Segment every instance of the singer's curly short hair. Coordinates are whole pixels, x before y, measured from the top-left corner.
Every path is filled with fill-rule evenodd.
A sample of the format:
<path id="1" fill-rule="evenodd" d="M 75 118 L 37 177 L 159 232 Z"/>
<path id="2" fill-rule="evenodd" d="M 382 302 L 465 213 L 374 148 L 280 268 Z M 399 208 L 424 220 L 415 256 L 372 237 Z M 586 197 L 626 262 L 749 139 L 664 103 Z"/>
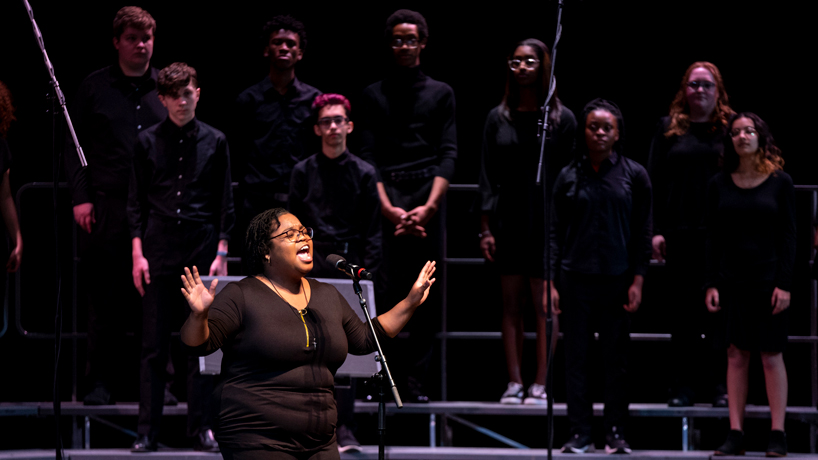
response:
<path id="1" fill-rule="evenodd" d="M 273 208 L 259 214 L 253 218 L 248 227 L 246 235 L 245 265 L 247 270 L 250 275 L 255 275 L 263 272 L 263 269 L 266 262 L 266 257 L 270 252 L 272 245 L 270 238 L 272 231 L 279 228 L 280 224 L 279 217 L 290 212 L 283 208 Z"/>

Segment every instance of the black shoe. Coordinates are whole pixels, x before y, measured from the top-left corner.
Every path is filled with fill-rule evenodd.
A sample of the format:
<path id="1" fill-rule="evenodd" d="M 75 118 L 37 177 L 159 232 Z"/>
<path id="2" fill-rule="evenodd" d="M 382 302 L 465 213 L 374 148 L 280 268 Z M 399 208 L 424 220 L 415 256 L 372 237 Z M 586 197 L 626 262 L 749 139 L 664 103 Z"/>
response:
<path id="1" fill-rule="evenodd" d="M 766 454 L 767 457 L 785 457 L 787 454 L 787 444 L 785 432 L 778 430 L 771 431 Z"/>
<path id="2" fill-rule="evenodd" d="M 169 389 L 166 388 L 165 391 L 163 404 L 166 406 L 177 406 L 178 404 L 178 399 L 171 393 Z"/>
<path id="3" fill-rule="evenodd" d="M 624 437 L 623 433 L 615 425 L 609 434 L 606 435 L 606 444 L 605 449 L 607 454 L 631 454 L 631 449 Z"/>
<path id="4" fill-rule="evenodd" d="M 336 433 L 339 452 L 361 452 L 361 445 L 355 437 L 352 430 L 345 425 L 340 425 L 337 429 Z"/>
<path id="5" fill-rule="evenodd" d="M 193 441 L 193 450 L 201 452 L 219 452 L 220 450 L 218 443 L 215 439 L 213 433 L 211 429 L 204 430 L 200 430 L 200 431 Z"/>
<path id="6" fill-rule="evenodd" d="M 95 386 L 93 390 L 86 395 L 83 401 L 84 405 L 94 406 L 105 405 L 109 405 L 114 403 L 113 399 L 110 392 L 105 385 L 99 384 Z"/>
<path id="7" fill-rule="evenodd" d="M 578 454 L 595 451 L 590 435 L 580 434 L 574 434 L 561 448 L 561 453 L 574 453 Z"/>
<path id="8" fill-rule="evenodd" d="M 733 456 L 744 455 L 745 451 L 743 447 L 743 431 L 731 430 L 730 431 L 726 440 L 713 454 L 717 456 Z"/>
<path id="9" fill-rule="evenodd" d="M 153 452 L 157 451 L 157 444 L 156 440 L 146 435 L 139 435 L 132 445 L 131 448 L 131 452 Z"/>
<path id="10" fill-rule="evenodd" d="M 679 393 L 669 398 L 668 403 L 668 407 L 685 407 L 692 406 L 691 398 L 685 393 Z"/>
<path id="11" fill-rule="evenodd" d="M 725 408 L 729 406 L 729 401 L 728 396 L 725 392 L 725 394 L 720 394 L 715 396 L 713 400 L 713 407 L 716 408 Z"/>

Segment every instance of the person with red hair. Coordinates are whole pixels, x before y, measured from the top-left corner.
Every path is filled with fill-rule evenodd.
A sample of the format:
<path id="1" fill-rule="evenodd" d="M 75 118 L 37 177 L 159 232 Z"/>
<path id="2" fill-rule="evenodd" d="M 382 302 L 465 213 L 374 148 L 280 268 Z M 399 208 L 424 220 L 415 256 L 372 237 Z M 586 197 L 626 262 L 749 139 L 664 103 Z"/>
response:
<path id="1" fill-rule="evenodd" d="M 671 363 L 673 379 L 668 406 L 689 406 L 693 404 L 694 383 L 699 375 L 692 369 L 705 368 L 709 374 L 707 380 L 714 407 L 727 407 L 723 354 L 713 352 L 723 346 L 723 314 L 708 316 L 701 304 L 702 297 L 705 229 L 704 222 L 707 181 L 720 170 L 724 127 L 732 113 L 720 71 L 713 63 L 699 61 L 689 66 L 670 108 L 669 115 L 661 119 L 651 145 L 648 169 L 654 189 L 654 215 L 653 259 L 666 262 L 668 285 L 674 292 L 667 300 L 671 318 Z M 704 332 L 710 350 L 703 350 L 701 337 Z"/>

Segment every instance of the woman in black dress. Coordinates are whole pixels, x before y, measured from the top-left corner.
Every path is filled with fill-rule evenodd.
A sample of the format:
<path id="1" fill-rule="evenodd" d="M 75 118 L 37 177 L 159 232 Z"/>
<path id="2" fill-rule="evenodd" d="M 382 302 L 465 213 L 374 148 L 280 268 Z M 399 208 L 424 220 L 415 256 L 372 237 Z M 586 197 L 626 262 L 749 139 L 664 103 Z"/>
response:
<path id="1" fill-rule="evenodd" d="M 192 311 L 182 330 L 182 340 L 198 354 L 205 355 L 221 348 L 224 354 L 220 379 L 215 392 L 218 408 L 216 436 L 225 459 L 339 459 L 335 435 L 336 407 L 333 391 L 334 374 L 349 353 L 364 354 L 373 352 L 375 337 L 333 286 L 305 278 L 313 266 L 312 229 L 303 227 L 297 217 L 277 207 L 254 217 L 247 232 L 248 266 L 255 275 L 227 285 L 214 299 L 215 279 L 208 290 L 201 282 L 196 267 L 183 276 L 183 291 Z M 434 280 L 435 262 L 427 262 L 406 298 L 389 311 L 372 320 L 379 338 L 395 336 L 425 299 Z"/>
<path id="2" fill-rule="evenodd" d="M 718 407 L 726 407 L 725 360 L 721 353 L 713 353 L 723 349 L 724 315 L 710 315 L 701 307 L 704 279 L 701 268 L 704 260 L 706 193 L 708 180 L 720 170 L 725 125 L 732 113 L 719 69 L 710 62 L 694 62 L 687 70 L 670 108 L 670 114 L 661 119 L 651 145 L 648 166 L 654 193 L 654 220 L 653 257 L 660 261 L 666 260 L 668 287 L 672 295 L 667 296 L 669 327 L 672 334 L 670 360 L 672 381 L 668 406 L 691 406 L 694 401 L 694 383 L 706 381 L 703 393 Z M 703 349 L 702 334 L 707 338 L 707 349 Z M 704 369 L 701 374 L 693 369 Z"/>
<path id="3" fill-rule="evenodd" d="M 642 286 L 651 251 L 651 187 L 647 172 L 641 165 L 623 156 L 621 143 L 624 136 L 623 118 L 617 106 L 608 101 L 597 99 L 587 104 L 579 120 L 583 127 L 577 136 L 577 152 L 572 163 L 561 171 L 554 185 L 551 230 L 552 278 L 558 274 L 559 290 L 552 290 L 555 312 L 560 314 L 564 338 L 568 416 L 571 427 L 571 437 L 561 449 L 567 453 L 582 453 L 593 449 L 591 430 L 593 411 L 588 381 L 591 370 L 589 354 L 595 331 L 599 333 L 605 371 L 604 416 L 607 453 L 630 453 L 630 448 L 625 439 L 625 424 L 628 413 L 628 391 L 626 376 L 630 315 L 641 305 Z"/>
<path id="4" fill-rule="evenodd" d="M 795 252 L 794 186 L 789 175 L 782 171 L 783 161 L 765 122 L 753 113 L 740 113 L 733 116 L 727 125 L 729 137 L 724 143 L 724 171 L 711 179 L 708 190 L 707 245 L 707 277 L 706 306 L 710 312 L 717 312 L 723 307 L 727 310 L 728 360 L 727 382 L 731 430 L 724 444 L 716 450 L 716 455 L 738 455 L 743 453 L 743 422 L 748 389 L 748 371 L 751 352 L 757 351 L 761 354 L 771 415 L 771 432 L 766 456 L 785 456 L 787 451 L 784 423 L 787 399 L 787 375 L 782 353 L 787 344 L 787 320 Z"/>
<path id="5" fill-rule="evenodd" d="M 536 183 L 540 144 L 537 134 L 537 125 L 549 86 L 551 61 L 547 46 L 535 38 L 518 42 L 509 58 L 506 91 L 502 102 L 489 113 L 485 125 L 480 176 L 481 250 L 486 260 L 496 263 L 500 273 L 503 303 L 502 332 L 509 383 L 499 402 L 509 404 L 546 404 L 545 382 L 547 369 L 546 342 L 546 315 L 543 303 L 543 283 L 545 272 L 545 257 L 544 203 L 546 190 L 549 199 L 554 180 L 560 169 L 570 161 L 576 121 L 572 112 L 555 95 L 550 102 L 550 137 L 547 142 L 544 171 L 540 184 Z M 529 298 L 536 312 L 536 343 L 537 371 L 534 381 L 525 394 L 521 371 L 523 340 L 523 307 Z M 554 314 L 553 338 L 560 331 Z"/>

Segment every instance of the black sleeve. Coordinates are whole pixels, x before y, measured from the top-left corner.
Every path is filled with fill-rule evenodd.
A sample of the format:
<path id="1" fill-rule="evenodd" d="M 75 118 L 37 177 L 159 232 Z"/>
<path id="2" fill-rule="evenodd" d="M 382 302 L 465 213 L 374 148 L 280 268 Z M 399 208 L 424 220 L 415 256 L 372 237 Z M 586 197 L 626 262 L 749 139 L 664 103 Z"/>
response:
<path id="1" fill-rule="evenodd" d="M 229 283 L 216 296 L 208 312 L 208 320 L 209 336 L 205 343 L 197 347 L 187 347 L 188 353 L 198 356 L 206 356 L 218 350 L 240 330 L 242 321 L 241 313 L 245 302 L 243 291 L 237 283 Z"/>
<path id="2" fill-rule="evenodd" d="M 632 196 L 631 237 L 629 244 L 629 266 L 633 268 L 635 275 L 646 275 L 652 251 L 652 198 L 651 183 L 646 170 L 634 162 L 632 170 L 634 171 Z"/>
<path id="3" fill-rule="evenodd" d="M 567 179 L 574 167 L 574 162 L 562 169 L 555 182 L 552 195 L 551 218 L 551 222 L 549 234 L 550 254 L 550 276 L 551 280 L 556 279 L 561 264 L 563 247 L 565 239 L 568 220 L 570 217 L 570 212 L 566 188 L 570 186 Z"/>
<path id="4" fill-rule="evenodd" d="M 342 315 L 343 327 L 347 337 L 348 345 L 348 353 L 355 355 L 365 355 L 377 350 L 374 336 L 367 323 L 361 320 L 353 310 L 342 295 L 336 289 L 338 308 L 342 309 Z M 372 319 L 373 326 L 379 342 L 390 338 L 383 329 L 377 317 Z"/>
<path id="5" fill-rule="evenodd" d="M 294 215 L 303 219 L 307 215 L 304 211 L 304 198 L 306 197 L 308 184 L 307 183 L 306 160 L 298 163 L 294 166 L 291 174 L 289 191 L 288 196 L 288 210 Z"/>
<path id="6" fill-rule="evenodd" d="M 88 181 L 86 168 L 81 165 L 72 136 L 67 131 L 65 141 L 64 157 L 67 181 L 72 198 L 72 204 L 75 206 L 80 204 L 93 202 L 92 197 L 93 192 Z M 86 131 L 87 127 L 85 122 L 88 117 L 86 112 L 91 105 L 93 92 L 88 82 L 84 81 L 81 85 L 74 101 L 72 110 L 70 111 L 71 119 L 81 145 L 84 138 L 88 139 Z"/>
<path id="7" fill-rule="evenodd" d="M 483 139 L 481 151 L 481 160 L 478 183 L 479 188 L 477 207 L 482 214 L 491 214 L 495 213 L 498 195 L 495 172 L 496 168 L 492 167 L 494 163 L 492 155 L 495 151 L 496 143 L 497 124 L 493 117 L 494 111 L 492 111 L 487 118 L 483 133 Z"/>
<path id="8" fill-rule="evenodd" d="M 364 266 L 373 271 L 379 270 L 383 256 L 382 249 L 383 244 L 381 206 L 380 200 L 377 189 L 377 178 L 375 174 L 365 174 L 363 188 L 365 196 L 365 203 L 364 208 L 369 211 L 369 215 L 362 221 L 366 224 L 365 236 Z"/>
<path id="9" fill-rule="evenodd" d="M 363 93 L 359 104 L 360 108 L 358 112 L 360 114 L 361 126 L 360 134 L 361 146 L 359 154 L 360 158 L 369 163 L 376 169 L 376 182 L 383 182 L 376 159 L 378 155 L 377 134 L 376 136 L 377 127 L 376 122 L 380 109 L 374 96 L 370 94 L 370 90 L 366 89 Z"/>
<path id="10" fill-rule="evenodd" d="M 713 287 L 718 288 L 721 283 L 720 274 L 720 262 L 721 258 L 720 253 L 723 244 L 720 240 L 721 231 L 718 227 L 718 222 L 719 194 L 718 179 L 720 175 L 717 175 L 708 182 L 707 197 L 707 205 L 705 217 L 706 231 L 706 242 L 705 247 L 706 253 L 705 288 Z"/>
<path id="11" fill-rule="evenodd" d="M 220 239 L 229 240 L 231 231 L 232 231 L 236 221 L 235 209 L 233 196 L 232 183 L 231 166 L 229 148 L 226 138 L 222 136 L 219 140 L 217 146 L 217 153 L 219 157 L 224 159 L 225 168 L 223 181 L 220 220 Z"/>
<path id="12" fill-rule="evenodd" d="M 445 179 L 451 183 L 454 177 L 455 163 L 457 155 L 456 115 L 455 98 L 454 93 L 447 85 L 445 94 L 440 103 L 440 124 L 441 134 L 439 144 L 437 148 L 439 160 L 438 170 L 436 175 Z"/>
<path id="13" fill-rule="evenodd" d="M 666 220 L 665 219 L 665 209 L 667 202 L 667 179 L 668 175 L 666 169 L 669 140 L 664 134 L 667 128 L 664 117 L 658 124 L 650 146 L 648 164 L 648 171 L 653 188 L 653 209 L 654 233 L 658 235 L 663 235 L 665 231 Z"/>
<path id="14" fill-rule="evenodd" d="M 775 277 L 775 286 L 786 291 L 792 291 L 793 270 L 795 261 L 796 237 L 795 214 L 795 192 L 793 182 L 789 175 L 781 173 L 781 185 L 778 190 L 778 214 L 779 236 L 776 240 L 776 249 L 777 261 Z"/>
<path id="15" fill-rule="evenodd" d="M 127 213 L 130 230 L 131 238 L 143 238 L 147 223 L 147 200 L 148 176 L 146 171 L 147 159 L 147 147 L 143 144 L 147 141 L 141 135 L 134 150 L 134 156 L 131 177 L 129 183 L 129 189 L 127 209 Z"/>

